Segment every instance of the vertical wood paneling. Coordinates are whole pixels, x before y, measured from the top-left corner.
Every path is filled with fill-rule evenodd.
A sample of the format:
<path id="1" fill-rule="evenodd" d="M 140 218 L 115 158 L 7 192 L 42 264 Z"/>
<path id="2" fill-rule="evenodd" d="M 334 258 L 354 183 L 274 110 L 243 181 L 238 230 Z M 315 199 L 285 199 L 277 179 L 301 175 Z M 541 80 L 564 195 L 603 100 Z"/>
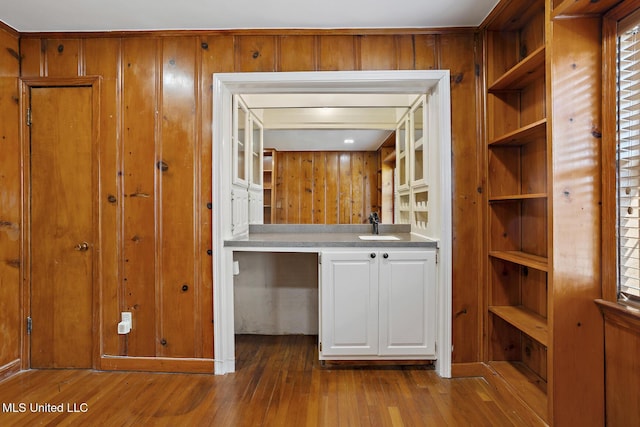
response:
<path id="1" fill-rule="evenodd" d="M 20 41 L 20 50 L 21 60 L 20 75 L 23 77 L 39 77 L 44 75 L 43 54 L 42 56 L 41 40 L 38 38 L 22 38 Z"/>
<path id="2" fill-rule="evenodd" d="M 155 356 L 157 342 L 161 339 L 156 337 L 156 310 L 160 309 L 156 301 L 156 229 L 155 192 L 156 166 L 156 112 L 158 103 L 157 90 L 157 40 L 153 38 L 128 38 L 123 40 L 123 117 L 124 177 L 123 272 L 125 307 L 133 313 L 134 327 L 127 339 L 126 356 Z"/>
<path id="3" fill-rule="evenodd" d="M 337 70 L 341 71 L 356 70 L 357 68 L 356 57 L 355 36 L 329 35 L 323 35 L 318 37 L 319 64 L 318 65 L 319 70 L 326 71 L 333 71 Z"/>
<path id="4" fill-rule="evenodd" d="M 364 201 L 363 222 L 368 222 L 368 214 L 374 211 L 380 212 L 378 207 L 381 202 L 378 198 L 378 192 L 379 162 L 380 152 L 364 152 L 364 167 L 365 171 L 364 180 Z"/>
<path id="5" fill-rule="evenodd" d="M 22 332 L 21 328 L 20 291 L 20 270 L 21 262 L 20 247 L 21 211 L 20 206 L 21 200 L 20 183 L 21 179 L 19 125 L 20 121 L 18 83 L 20 65 L 17 57 L 19 50 L 18 38 L 14 35 L 7 33 L 4 29 L 0 29 L 0 118 L 0 198 L 0 378 L 3 377 L 2 367 L 20 358 Z"/>
<path id="6" fill-rule="evenodd" d="M 127 307 L 121 306 L 122 296 L 122 281 L 119 256 L 122 245 L 120 230 L 122 226 L 121 205 L 123 201 L 122 194 L 122 181 L 119 174 L 122 150 L 121 144 L 120 71 L 121 40 L 117 38 L 98 38 L 85 40 L 86 53 L 84 67 L 88 75 L 102 75 L 100 101 L 101 120 L 100 125 L 100 200 L 99 200 L 101 224 L 100 234 L 100 281 L 103 286 L 101 296 L 103 325 L 102 338 L 103 354 L 118 355 L 124 350 L 124 339 L 115 333 L 117 324 L 120 320 L 120 313 Z"/>
<path id="7" fill-rule="evenodd" d="M 396 41 L 394 36 L 390 35 L 369 35 L 360 37 L 361 65 L 361 70 L 394 70 L 398 68 L 398 57 L 396 47 Z"/>
<path id="8" fill-rule="evenodd" d="M 235 57 L 235 71 L 240 72 L 267 72 L 276 70 L 276 40 L 275 36 L 250 36 L 236 36 Z"/>
<path id="9" fill-rule="evenodd" d="M 171 91 L 166 82 L 160 91 L 160 79 L 170 74 L 171 66 L 158 48 L 158 38 L 153 35 L 125 35 L 121 38 L 57 37 L 45 40 L 32 36 L 21 40 L 22 76 L 44 75 L 69 77 L 81 74 L 102 75 L 101 126 L 103 150 L 101 154 L 102 260 L 104 352 L 137 356 L 174 356 L 213 357 L 211 256 L 205 253 L 211 246 L 211 223 L 216 215 L 205 206 L 211 199 L 211 86 L 213 72 L 383 69 L 417 69 L 450 68 L 452 73 L 454 156 L 454 258 L 464 257 L 479 245 L 480 237 L 469 219 L 479 217 L 476 207 L 477 168 L 475 128 L 469 125 L 469 117 L 475 117 L 472 33 L 447 35 L 292 35 L 283 31 L 283 35 L 228 35 L 170 36 L 164 47 L 165 57 L 172 48 L 185 52 L 189 65 L 176 62 L 180 75 L 189 81 L 183 95 Z M 347 161 L 338 153 L 313 154 L 309 161 L 312 196 L 303 202 L 293 196 L 293 190 L 278 195 L 281 209 L 275 209 L 278 222 L 297 222 L 306 215 L 305 221 L 317 223 L 338 223 L 354 216 L 362 221 L 375 204 L 376 180 L 373 174 L 361 188 L 362 200 L 352 213 L 352 192 L 343 193 L 354 172 L 351 157 Z M 163 304 L 157 304 L 156 282 L 166 284 L 185 277 L 184 267 L 170 267 L 169 253 L 176 252 L 167 234 L 184 233 L 188 227 L 188 256 L 180 253 L 193 282 L 188 288 L 199 296 L 188 303 L 193 313 L 176 313 L 181 323 L 188 322 L 194 331 L 192 336 L 168 339 L 168 346 L 160 346 L 161 336 L 156 333 L 155 318 L 174 319 L 169 310 L 178 310 L 183 296 L 162 298 Z M 472 306 L 478 302 L 478 290 L 467 284 L 477 282 L 477 264 L 460 268 L 454 266 L 454 297 L 457 311 L 467 309 L 466 314 L 454 317 L 455 361 L 478 361 L 476 338 L 480 333 L 480 322 L 465 320 L 477 316 Z M 183 209 L 169 205 L 170 175 L 176 171 L 176 163 L 190 169 L 191 181 L 184 195 L 179 196 Z M 134 331 L 126 338 L 116 336 L 114 323 L 124 309 L 134 311 Z M 178 156 L 181 144 L 187 144 L 187 157 L 168 162 L 169 170 L 163 174 L 156 168 L 156 162 L 169 155 Z M 289 185 L 281 173 L 285 159 L 278 167 L 279 187 Z M 361 168 L 364 176 L 370 175 L 366 154 Z M 14 86 L 2 81 L 2 97 Z M 156 249 L 163 264 L 156 271 Z M 182 126 L 196 129 L 189 132 L 175 123 L 179 115 Z M 110 195 L 115 195 L 116 202 L 104 201 Z M 296 206 L 295 213 L 289 212 L 288 206 Z M 187 180 L 185 172 L 178 180 Z"/>
<path id="10" fill-rule="evenodd" d="M 278 39 L 280 44 L 279 51 L 279 58 L 278 71 L 313 71 L 317 69 L 316 46 L 316 36 L 280 36 Z"/>
<path id="11" fill-rule="evenodd" d="M 277 219 L 277 223 L 353 224 L 364 223 L 371 211 L 377 208 L 377 189 L 376 184 L 378 152 L 288 152 L 278 151 L 278 167 L 276 178 L 278 204 L 281 208 Z"/>
<path id="12" fill-rule="evenodd" d="M 198 109 L 200 113 L 201 146 L 200 155 L 200 199 L 197 205 L 200 211 L 200 243 L 196 261 L 199 265 L 201 304 L 201 318 L 197 320 L 202 322 L 201 347 L 201 352 L 196 352 L 195 357 L 212 358 L 214 349 L 213 344 L 213 289 L 212 256 L 206 252 L 212 248 L 211 227 L 216 214 L 206 206 L 212 199 L 212 134 L 213 74 L 219 72 L 233 72 L 234 61 L 233 36 L 224 36 L 208 37 L 202 36 L 200 40 L 201 55 L 200 92 L 200 104 Z"/>
<path id="13" fill-rule="evenodd" d="M 45 58 L 45 75 L 49 77 L 68 77 L 82 75 L 80 72 L 81 67 L 80 56 L 80 41 L 77 39 L 48 39 L 43 42 L 43 47 Z"/>
<path id="14" fill-rule="evenodd" d="M 351 223 L 351 219 L 353 199 L 352 191 L 351 170 L 351 155 L 348 153 L 339 153 L 338 158 L 338 165 L 339 169 L 338 174 L 338 193 L 339 195 L 338 200 L 339 224 L 346 224 Z"/>
<path id="15" fill-rule="evenodd" d="M 482 327 L 480 305 L 482 300 L 481 262 L 480 258 L 482 221 L 481 196 L 478 189 L 481 185 L 480 177 L 482 169 L 481 154 L 475 121 L 470 121 L 468 117 L 475 117 L 476 104 L 475 49 L 475 35 L 469 34 L 448 34 L 440 36 L 440 52 L 441 62 L 438 68 L 451 69 L 452 138 L 452 168 L 453 258 L 453 341 L 454 347 L 453 362 L 469 362 L 479 360 L 481 348 L 480 343 Z"/>
<path id="16" fill-rule="evenodd" d="M 200 308 L 197 302 L 199 295 L 199 279 L 195 271 L 195 244 L 197 233 L 195 225 L 199 216 L 195 203 L 195 189 L 201 178 L 199 174 L 199 160 L 196 156 L 196 112 L 195 97 L 196 89 L 195 72 L 197 39 L 188 37 L 162 39 L 162 108 L 161 149 L 156 160 L 164 166 L 156 168 L 160 190 L 159 211 L 161 247 L 159 259 L 161 263 L 160 292 L 161 300 L 159 316 L 160 324 L 160 345 L 157 354 L 162 356 L 181 357 L 193 357 L 196 337 L 200 335 L 199 323 L 194 320 L 200 318 Z"/>
<path id="17" fill-rule="evenodd" d="M 428 70 L 437 68 L 437 45 L 438 35 L 414 35 L 415 53 L 415 69 L 423 69 Z"/>
<path id="18" fill-rule="evenodd" d="M 326 207 L 327 185 L 326 162 L 326 155 L 322 152 L 313 152 L 313 183 L 312 181 L 314 207 L 313 212 L 313 224 L 326 224 Z"/>
<path id="19" fill-rule="evenodd" d="M 553 21 L 551 83 L 553 149 L 551 153 L 553 169 L 551 181 L 553 194 L 551 227 L 553 231 L 552 277 L 549 284 L 550 322 L 553 331 L 550 349 L 552 420 L 555 425 L 582 424 L 604 425 L 603 320 L 592 301 L 602 296 L 601 257 L 601 141 L 595 130 L 600 129 L 602 58 L 600 18 L 584 18 Z M 590 391 L 580 397 L 579 404 L 574 393 L 576 389 Z"/>
<path id="20" fill-rule="evenodd" d="M 314 191 L 313 182 L 313 153 L 309 151 L 300 153 L 300 164 L 301 168 L 300 183 L 300 218 L 300 223 L 309 224 L 313 223 L 313 219 L 314 199 L 313 195 Z"/>
<path id="21" fill-rule="evenodd" d="M 350 197 L 351 201 L 351 217 L 348 223 L 359 224 L 363 222 L 363 211 L 365 203 L 365 198 L 366 194 L 365 189 L 367 186 L 368 177 L 364 173 L 364 153 L 362 152 L 351 153 L 351 162 L 350 173 L 351 175 L 349 179 L 351 186 L 351 193 Z"/>
<path id="22" fill-rule="evenodd" d="M 408 70 L 415 69 L 415 53 L 414 36 L 410 35 L 403 35 L 401 36 L 395 36 L 397 55 L 397 69 Z"/>

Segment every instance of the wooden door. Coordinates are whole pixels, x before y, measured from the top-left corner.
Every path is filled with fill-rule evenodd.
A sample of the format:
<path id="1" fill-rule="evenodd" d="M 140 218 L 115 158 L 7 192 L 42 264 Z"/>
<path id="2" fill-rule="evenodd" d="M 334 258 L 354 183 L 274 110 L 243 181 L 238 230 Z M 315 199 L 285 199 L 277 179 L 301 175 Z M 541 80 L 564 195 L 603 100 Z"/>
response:
<path id="1" fill-rule="evenodd" d="M 30 91 L 31 125 L 30 175 L 31 191 L 30 259 L 31 263 L 31 368 L 92 368 L 93 318 L 92 314 L 93 292 L 93 225 L 92 180 L 93 174 L 92 151 L 92 87 L 33 87 Z"/>

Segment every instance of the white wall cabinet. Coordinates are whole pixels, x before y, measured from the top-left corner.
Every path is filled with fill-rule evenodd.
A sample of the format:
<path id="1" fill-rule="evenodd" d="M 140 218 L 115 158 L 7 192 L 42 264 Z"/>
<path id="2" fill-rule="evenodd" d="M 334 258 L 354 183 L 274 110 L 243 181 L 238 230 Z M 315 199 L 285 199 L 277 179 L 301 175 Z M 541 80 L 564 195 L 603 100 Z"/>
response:
<path id="1" fill-rule="evenodd" d="M 435 359 L 437 327 L 436 306 L 436 250 L 376 250 L 323 251 L 321 255 L 320 278 L 320 359 Z"/>
<path id="2" fill-rule="evenodd" d="M 232 165 L 233 174 L 232 185 L 232 220 L 231 229 L 233 237 L 248 233 L 248 224 L 263 224 L 263 126 L 259 119 L 249 110 L 239 96 L 233 96 Z"/>

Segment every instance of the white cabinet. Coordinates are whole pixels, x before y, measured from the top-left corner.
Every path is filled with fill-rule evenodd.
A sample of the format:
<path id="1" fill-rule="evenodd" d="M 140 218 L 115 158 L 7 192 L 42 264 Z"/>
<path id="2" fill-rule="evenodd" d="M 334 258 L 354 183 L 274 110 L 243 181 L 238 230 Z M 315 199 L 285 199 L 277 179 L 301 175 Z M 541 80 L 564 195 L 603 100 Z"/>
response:
<path id="1" fill-rule="evenodd" d="M 321 252 L 320 309 L 321 356 L 378 355 L 378 275 L 377 253 L 370 251 L 348 252 Z"/>
<path id="2" fill-rule="evenodd" d="M 264 200 L 263 191 L 260 189 L 256 189 L 250 188 L 248 191 L 249 220 L 249 224 L 263 224 L 264 218 L 264 210 L 263 212 Z"/>
<path id="3" fill-rule="evenodd" d="M 430 251 L 384 251 L 379 254 L 379 354 L 383 356 L 406 356 L 410 355 L 423 356 L 431 355 L 435 357 L 436 327 L 436 254 L 434 249 Z"/>
<path id="4" fill-rule="evenodd" d="M 435 359 L 436 326 L 436 250 L 420 250 L 382 249 L 378 250 L 324 251 L 321 255 L 320 282 L 320 359 Z"/>
<path id="5" fill-rule="evenodd" d="M 248 224 L 259 224 L 263 222 L 263 125 L 253 112 L 247 108 L 245 104 L 239 96 L 234 96 L 233 101 L 234 109 L 232 135 L 232 166 L 233 174 L 231 195 L 232 201 L 232 218 L 231 229 L 233 237 L 248 233 Z"/>

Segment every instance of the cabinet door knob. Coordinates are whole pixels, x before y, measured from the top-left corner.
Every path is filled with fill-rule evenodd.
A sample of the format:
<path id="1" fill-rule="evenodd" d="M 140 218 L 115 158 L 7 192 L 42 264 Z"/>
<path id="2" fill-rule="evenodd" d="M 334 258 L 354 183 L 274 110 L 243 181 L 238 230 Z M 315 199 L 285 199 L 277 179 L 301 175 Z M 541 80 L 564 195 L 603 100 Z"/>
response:
<path id="1" fill-rule="evenodd" d="M 371 253 L 370 256 L 372 259 L 376 257 L 376 253 Z"/>
<path id="2" fill-rule="evenodd" d="M 383 258 L 387 259 L 389 256 L 389 254 L 388 253 L 384 253 L 383 256 Z"/>

